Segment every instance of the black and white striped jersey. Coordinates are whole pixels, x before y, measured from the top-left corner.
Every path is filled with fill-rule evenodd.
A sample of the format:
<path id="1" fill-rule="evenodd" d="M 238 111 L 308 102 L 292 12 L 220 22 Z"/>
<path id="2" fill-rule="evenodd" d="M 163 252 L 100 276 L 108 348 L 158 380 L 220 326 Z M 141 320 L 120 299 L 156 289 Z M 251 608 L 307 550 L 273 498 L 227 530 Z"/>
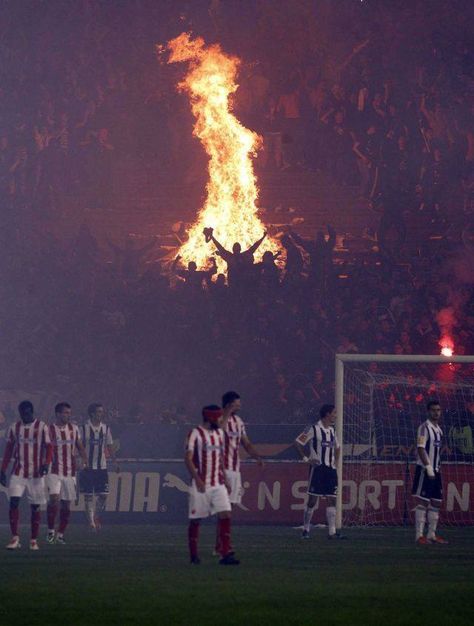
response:
<path id="1" fill-rule="evenodd" d="M 88 467 L 91 469 L 107 469 L 106 447 L 113 444 L 113 440 L 109 426 L 103 423 L 96 426 L 95 427 L 89 419 L 82 427 L 82 442 L 85 448 L 88 460 Z"/>
<path id="2" fill-rule="evenodd" d="M 441 428 L 428 419 L 420 425 L 417 431 L 417 448 L 423 448 L 428 456 L 429 462 L 435 471 L 439 471 L 440 465 L 440 455 L 442 443 L 443 432 Z M 417 465 L 425 466 L 418 455 L 417 454 Z"/>
<path id="3" fill-rule="evenodd" d="M 336 469 L 335 451 L 340 447 L 333 425 L 325 428 L 321 420 L 314 425 L 307 426 L 303 432 L 295 440 L 302 445 L 310 445 L 310 453 L 309 458 L 315 460 L 321 464 Z"/>

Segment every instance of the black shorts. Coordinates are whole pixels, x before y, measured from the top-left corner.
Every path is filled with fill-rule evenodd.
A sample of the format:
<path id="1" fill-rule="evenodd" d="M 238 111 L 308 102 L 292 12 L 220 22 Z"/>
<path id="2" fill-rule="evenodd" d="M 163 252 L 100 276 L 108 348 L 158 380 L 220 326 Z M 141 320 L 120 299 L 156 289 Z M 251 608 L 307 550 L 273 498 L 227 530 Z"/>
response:
<path id="1" fill-rule="evenodd" d="M 432 499 L 441 501 L 443 497 L 442 481 L 440 472 L 435 472 L 435 478 L 430 478 L 427 476 L 426 471 L 421 465 L 417 465 L 416 467 L 412 490 L 412 494 L 423 499 L 428 500 Z"/>
<path id="2" fill-rule="evenodd" d="M 109 489 L 108 472 L 104 469 L 83 469 L 79 475 L 79 488 L 81 493 L 90 494 L 96 493 L 97 494 L 109 494 Z"/>
<path id="3" fill-rule="evenodd" d="M 338 482 L 337 472 L 336 469 L 323 465 L 311 466 L 310 471 L 308 485 L 308 494 L 318 496 L 336 496 L 337 492 Z"/>

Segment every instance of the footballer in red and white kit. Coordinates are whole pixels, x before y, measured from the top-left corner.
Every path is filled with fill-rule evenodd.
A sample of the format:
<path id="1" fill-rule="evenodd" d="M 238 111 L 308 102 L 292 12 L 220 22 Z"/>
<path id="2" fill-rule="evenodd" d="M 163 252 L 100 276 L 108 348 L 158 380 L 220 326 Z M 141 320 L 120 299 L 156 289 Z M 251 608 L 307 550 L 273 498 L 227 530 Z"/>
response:
<path id="1" fill-rule="evenodd" d="M 234 391 L 229 391 L 224 394 L 222 398 L 223 413 L 222 426 L 225 436 L 225 446 L 224 465 L 226 478 L 231 488 L 230 497 L 231 504 L 240 504 L 242 499 L 243 492 L 240 468 L 240 446 L 242 445 L 250 457 L 255 458 L 262 467 L 263 465 L 263 460 L 254 447 L 248 438 L 243 420 L 237 415 L 237 411 L 241 409 L 241 400 L 239 395 Z"/>
<path id="2" fill-rule="evenodd" d="M 202 409 L 203 424 L 191 430 L 186 440 L 185 463 L 192 480 L 189 496 L 189 518 L 188 539 L 191 563 L 199 565 L 198 546 L 200 519 L 216 514 L 218 518 L 218 530 L 220 538 L 221 552 L 220 564 L 225 565 L 235 565 L 239 564 L 230 549 L 230 517 L 231 507 L 229 499 L 228 489 L 225 483 L 224 466 L 224 434 L 219 424 L 222 418 L 222 410 L 217 405 L 209 405 Z"/>
<path id="3" fill-rule="evenodd" d="M 47 473 L 52 451 L 47 425 L 34 417 L 34 407 L 30 401 L 22 401 L 18 407 L 19 414 L 21 419 L 10 427 L 7 433 L 5 450 L 0 473 L 0 484 L 6 487 L 8 482 L 6 472 L 11 459 L 13 458 L 13 467 L 8 486 L 9 508 L 9 518 L 12 537 L 6 548 L 13 550 L 21 547 L 18 529 L 19 525 L 19 504 L 25 490 L 31 505 L 31 534 L 30 549 L 39 550 L 37 540 L 40 522 L 40 506 L 46 502 L 44 477 Z"/>
<path id="4" fill-rule="evenodd" d="M 231 504 L 240 504 L 242 500 L 243 490 L 240 468 L 240 447 L 242 445 L 250 457 L 256 459 L 261 467 L 264 465 L 263 460 L 254 447 L 248 438 L 243 420 L 236 413 L 241 409 L 241 400 L 239 394 L 234 391 L 228 391 L 222 397 L 223 414 L 222 423 L 222 427 L 225 437 L 225 445 L 224 464 L 226 480 L 230 488 L 230 500 Z M 217 532 L 214 554 L 220 554 L 220 542 L 219 533 Z"/>
<path id="5" fill-rule="evenodd" d="M 46 484 L 49 495 L 47 511 L 48 526 L 47 543 L 65 543 L 64 536 L 70 517 L 70 504 L 76 497 L 77 492 L 76 485 L 76 461 L 75 457 L 77 451 L 81 454 L 84 464 L 87 465 L 87 459 L 84 448 L 81 442 L 78 425 L 71 423 L 72 412 L 71 405 L 66 402 L 60 402 L 55 407 L 55 421 L 49 427 L 50 438 L 53 450 L 51 470 L 46 479 Z M 59 507 L 59 524 L 58 531 L 56 534 L 55 525 Z"/>

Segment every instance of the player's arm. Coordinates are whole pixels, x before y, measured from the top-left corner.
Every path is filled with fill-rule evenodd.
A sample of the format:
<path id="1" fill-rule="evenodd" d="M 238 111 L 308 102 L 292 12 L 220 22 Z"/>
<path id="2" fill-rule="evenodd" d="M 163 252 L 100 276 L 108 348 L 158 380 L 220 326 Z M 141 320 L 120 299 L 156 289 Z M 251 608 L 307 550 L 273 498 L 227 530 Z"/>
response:
<path id="1" fill-rule="evenodd" d="M 53 459 L 53 455 L 54 451 L 50 436 L 50 432 L 48 426 L 44 424 L 42 435 L 42 445 L 43 461 L 40 468 L 40 475 L 45 476 L 48 472 Z"/>
<path id="2" fill-rule="evenodd" d="M 0 473 L 0 484 L 5 487 L 7 486 L 7 479 L 6 472 L 9 464 L 12 457 L 15 442 L 13 433 L 10 429 L 4 453 Z"/>
<path id="3" fill-rule="evenodd" d="M 418 432 L 417 443 L 417 454 L 423 465 L 427 475 L 430 479 L 435 477 L 434 469 L 431 464 L 425 448 L 426 444 L 426 439 L 427 435 L 426 430 L 423 426 Z"/>
<path id="4" fill-rule="evenodd" d="M 297 439 L 294 441 L 294 445 L 300 457 L 303 462 L 308 462 L 309 459 L 306 455 L 305 449 L 303 445 Z"/>
<path id="5" fill-rule="evenodd" d="M 264 461 L 262 456 L 258 452 L 246 434 L 243 434 L 241 440 L 243 446 L 246 451 L 251 458 L 257 460 L 259 466 L 262 467 L 264 466 Z"/>
<path id="6" fill-rule="evenodd" d="M 87 455 L 86 450 L 79 436 L 76 440 L 76 447 L 81 457 L 83 464 L 83 468 L 87 470 L 88 464 L 88 459 Z"/>
<path id="7" fill-rule="evenodd" d="M 115 465 L 115 471 L 120 474 L 120 467 L 117 461 L 111 431 L 109 427 L 107 427 L 106 442 L 106 447 L 109 457 Z"/>
<path id="8" fill-rule="evenodd" d="M 313 428 L 309 425 L 294 441 L 294 445 L 300 456 L 302 461 L 306 463 L 309 462 L 312 464 L 317 464 L 316 460 L 311 459 L 306 455 L 305 448 L 309 443 L 313 437 Z"/>
<path id="9" fill-rule="evenodd" d="M 115 467 L 115 471 L 120 474 L 120 467 L 117 461 L 115 454 L 115 450 L 113 444 L 107 444 L 107 449 L 108 455 L 112 462 L 114 463 Z"/>
<path id="10" fill-rule="evenodd" d="M 337 437 L 336 435 L 335 440 L 335 459 L 336 467 L 337 467 L 341 452 L 341 447 Z"/>
<path id="11" fill-rule="evenodd" d="M 185 454 L 185 459 L 184 457 L 185 464 L 191 477 L 195 482 L 197 489 L 201 492 L 205 492 L 205 484 L 203 480 L 199 476 L 198 471 L 194 464 L 193 459 L 193 453 L 191 450 L 187 450 Z"/>
<path id="12" fill-rule="evenodd" d="M 221 444 L 221 454 L 219 455 L 220 461 L 220 470 L 224 478 L 224 483 L 226 488 L 229 495 L 231 494 L 232 488 L 231 484 L 227 476 L 225 467 L 224 444 L 224 440 L 225 436 L 223 431 L 221 430 L 222 435 Z"/>

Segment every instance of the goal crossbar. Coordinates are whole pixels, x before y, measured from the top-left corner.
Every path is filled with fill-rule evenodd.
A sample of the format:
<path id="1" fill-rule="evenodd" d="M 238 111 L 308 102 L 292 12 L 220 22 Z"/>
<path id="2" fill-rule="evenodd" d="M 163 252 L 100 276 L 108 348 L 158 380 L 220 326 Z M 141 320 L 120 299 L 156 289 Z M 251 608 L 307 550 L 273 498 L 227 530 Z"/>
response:
<path id="1" fill-rule="evenodd" d="M 449 364 L 456 363 L 463 364 L 474 363 L 474 355 L 455 355 L 451 356 L 437 355 L 401 355 L 379 354 L 347 354 L 337 353 L 335 356 L 335 404 L 337 417 L 336 424 L 336 433 L 341 447 L 341 451 L 337 463 L 338 482 L 339 486 L 337 494 L 336 521 L 337 528 L 341 528 L 342 524 L 342 490 L 343 468 L 343 456 L 344 444 L 343 435 L 344 413 L 344 364 L 357 362 L 364 363 L 370 362 L 391 363 L 444 363 Z"/>

